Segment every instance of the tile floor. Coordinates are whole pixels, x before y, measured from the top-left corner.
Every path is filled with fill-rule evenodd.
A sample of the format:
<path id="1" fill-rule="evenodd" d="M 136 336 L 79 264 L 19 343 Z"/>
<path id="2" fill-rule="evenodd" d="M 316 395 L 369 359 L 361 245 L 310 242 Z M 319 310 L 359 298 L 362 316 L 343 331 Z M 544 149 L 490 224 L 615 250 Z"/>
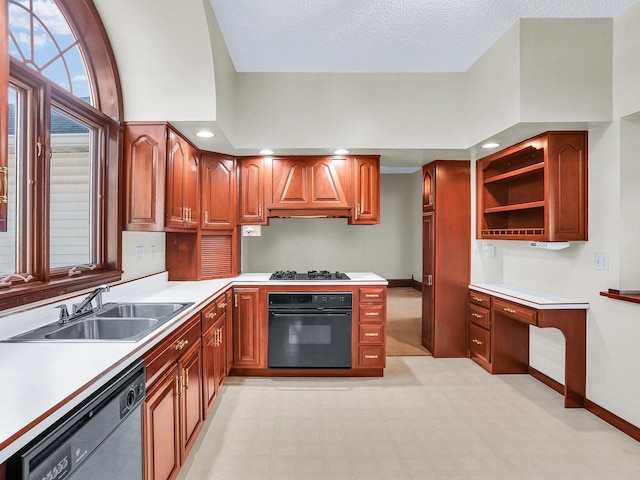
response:
<path id="1" fill-rule="evenodd" d="M 583 409 L 565 409 L 560 395 L 528 375 L 491 376 L 469 359 L 435 359 L 431 357 L 391 357 L 383 379 L 294 379 L 230 377 L 179 475 L 178 480 L 359 479 L 471 479 L 478 480 L 535 479 L 634 480 L 640 478 L 640 444 Z"/>

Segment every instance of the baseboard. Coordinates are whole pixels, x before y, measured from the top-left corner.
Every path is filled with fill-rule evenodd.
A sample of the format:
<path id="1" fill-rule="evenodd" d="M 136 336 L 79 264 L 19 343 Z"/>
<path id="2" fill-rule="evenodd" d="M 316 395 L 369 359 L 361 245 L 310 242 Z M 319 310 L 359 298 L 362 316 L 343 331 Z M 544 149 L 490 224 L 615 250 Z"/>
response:
<path id="1" fill-rule="evenodd" d="M 387 279 L 389 288 L 404 287 L 414 288 L 419 291 L 422 291 L 422 283 L 412 278 L 410 279 Z"/>
<path id="2" fill-rule="evenodd" d="M 630 423 L 591 401 L 585 398 L 585 409 L 592 413 L 619 430 L 631 437 L 637 441 L 640 441 L 640 428 Z"/>
<path id="3" fill-rule="evenodd" d="M 638 441 L 640 441 L 640 428 L 630 423 L 591 401 L 585 398 L 584 404 L 584 408 L 588 411 L 614 427 Z M 529 374 L 554 390 L 563 395 L 564 393 L 564 386 L 560 383 L 532 367 L 528 366 Z"/>

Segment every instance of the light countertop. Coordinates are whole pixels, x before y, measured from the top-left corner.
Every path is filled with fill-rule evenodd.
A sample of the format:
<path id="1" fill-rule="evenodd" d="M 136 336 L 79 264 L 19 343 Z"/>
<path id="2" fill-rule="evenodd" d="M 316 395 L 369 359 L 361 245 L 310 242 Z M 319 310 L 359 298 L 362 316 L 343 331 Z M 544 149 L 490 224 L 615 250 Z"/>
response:
<path id="1" fill-rule="evenodd" d="M 138 280 L 113 286 L 110 292 L 103 294 L 104 302 L 195 302 L 192 306 L 143 339 L 137 342 L 84 343 L 78 342 L 46 342 L 0 343 L 0 406 L 0 464 L 131 364 L 138 359 L 211 301 L 216 296 L 233 285 L 341 285 L 350 284 L 387 285 L 387 280 L 372 273 L 347 273 L 352 280 L 328 281 L 268 281 L 270 274 L 250 273 L 233 278 L 202 281 L 168 282 L 166 272 Z M 0 340 L 57 321 L 57 311 L 53 308 L 59 301 L 16 313 L 0 315 Z M 76 303 L 85 296 L 66 298 L 66 303 Z"/>
<path id="2" fill-rule="evenodd" d="M 538 292 L 514 286 L 502 284 L 487 284 L 480 283 L 468 285 L 470 289 L 481 292 L 500 298 L 541 310 L 544 309 L 589 309 L 589 303 L 587 302 L 557 296 Z"/>

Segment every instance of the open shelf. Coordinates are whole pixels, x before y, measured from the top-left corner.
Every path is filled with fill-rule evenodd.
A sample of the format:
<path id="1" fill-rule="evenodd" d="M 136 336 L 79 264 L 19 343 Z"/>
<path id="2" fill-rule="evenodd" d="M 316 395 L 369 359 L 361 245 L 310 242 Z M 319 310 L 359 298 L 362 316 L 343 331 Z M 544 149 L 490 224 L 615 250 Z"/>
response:
<path id="1" fill-rule="evenodd" d="M 501 174 L 500 174 L 484 179 L 484 185 L 488 184 L 513 179 L 517 177 L 522 177 L 529 174 L 535 174 L 533 173 L 543 172 L 544 168 L 544 162 L 538 163 L 521 168 Z"/>
<path id="2" fill-rule="evenodd" d="M 529 202 L 525 203 L 487 208 L 484 211 L 485 214 L 490 213 L 496 213 L 509 212 L 529 209 L 538 208 L 544 208 L 546 202 L 542 201 L 537 201 L 533 202 Z"/>

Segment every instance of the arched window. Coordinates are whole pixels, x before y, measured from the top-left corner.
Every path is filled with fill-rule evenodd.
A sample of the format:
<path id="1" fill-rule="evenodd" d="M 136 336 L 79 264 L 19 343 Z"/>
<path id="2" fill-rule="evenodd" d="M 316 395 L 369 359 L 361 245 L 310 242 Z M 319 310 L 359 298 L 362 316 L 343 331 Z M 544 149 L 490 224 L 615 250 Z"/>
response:
<path id="1" fill-rule="evenodd" d="M 106 34 L 91 0 L 0 0 L 0 7 L 6 12 L 0 25 L 0 59 L 9 64 L 8 76 L 0 77 L 0 87 L 3 93 L 0 126 L 0 309 L 89 287 L 120 278 L 119 168 L 120 130 L 122 105 L 117 70 Z"/>

